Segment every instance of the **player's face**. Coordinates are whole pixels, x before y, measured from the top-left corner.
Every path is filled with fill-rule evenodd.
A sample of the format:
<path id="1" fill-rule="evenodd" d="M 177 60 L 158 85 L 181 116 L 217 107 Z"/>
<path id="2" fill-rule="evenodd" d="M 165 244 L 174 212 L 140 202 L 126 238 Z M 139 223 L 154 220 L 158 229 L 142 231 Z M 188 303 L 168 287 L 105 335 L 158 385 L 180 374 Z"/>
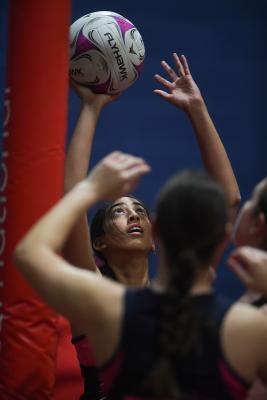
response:
<path id="1" fill-rule="evenodd" d="M 262 191 L 266 187 L 267 179 L 266 177 L 265 179 L 258 183 L 255 188 L 250 199 L 247 200 L 241 209 L 237 217 L 236 223 L 234 229 L 234 241 L 237 246 L 246 245 L 257 246 L 258 242 L 258 238 L 256 232 L 253 228 L 257 222 L 258 214 L 256 211 L 258 205 L 259 197 Z"/>
<path id="2" fill-rule="evenodd" d="M 122 249 L 134 250 L 151 251 L 154 245 L 153 243 L 151 222 L 148 214 L 145 208 L 137 199 L 128 197 L 121 197 L 114 202 L 111 207 L 105 225 L 105 232 L 104 239 L 109 249 L 113 248 L 117 250 Z"/>

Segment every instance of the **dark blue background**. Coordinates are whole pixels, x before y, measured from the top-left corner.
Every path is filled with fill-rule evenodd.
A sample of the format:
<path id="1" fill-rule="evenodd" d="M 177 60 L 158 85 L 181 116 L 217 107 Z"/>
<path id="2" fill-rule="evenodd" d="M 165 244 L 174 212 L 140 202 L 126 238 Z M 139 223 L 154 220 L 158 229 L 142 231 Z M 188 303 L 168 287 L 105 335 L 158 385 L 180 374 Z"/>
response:
<path id="1" fill-rule="evenodd" d="M 136 193 L 142 199 L 153 209 L 153 200 L 163 182 L 173 173 L 185 167 L 198 167 L 202 165 L 190 124 L 185 115 L 153 94 L 153 89 L 159 87 L 153 79 L 155 73 L 162 72 L 159 62 L 163 58 L 171 62 L 171 52 L 184 53 L 189 60 L 192 74 L 200 88 L 231 160 L 239 183 L 243 201 L 247 198 L 255 184 L 266 174 L 266 81 L 267 61 L 266 50 L 267 28 L 267 4 L 265 0 L 257 0 L 253 2 L 246 0 L 226 0 L 219 2 L 212 0 L 182 2 L 175 0 L 159 3 L 142 1 L 126 2 L 121 0 L 113 1 L 96 1 L 73 0 L 71 22 L 89 12 L 106 10 L 118 12 L 132 21 L 142 34 L 146 48 L 145 68 L 140 80 L 124 93 L 120 100 L 108 106 L 102 114 L 94 144 L 92 164 L 114 149 L 125 151 L 144 157 L 151 165 L 153 169 L 151 174 L 143 179 Z M 220 291 L 235 297 L 241 292 L 241 286 L 223 264 L 220 269 L 217 285 Z M 0 19 L 0 64 L 1 72 L 0 81 L 1 97 L 3 92 L 5 35 L 7 2 L 2 0 Z M 79 112 L 79 100 L 71 92 L 69 100 L 69 118 L 68 139 L 72 131 Z M 153 269 L 156 262 L 152 259 Z"/>

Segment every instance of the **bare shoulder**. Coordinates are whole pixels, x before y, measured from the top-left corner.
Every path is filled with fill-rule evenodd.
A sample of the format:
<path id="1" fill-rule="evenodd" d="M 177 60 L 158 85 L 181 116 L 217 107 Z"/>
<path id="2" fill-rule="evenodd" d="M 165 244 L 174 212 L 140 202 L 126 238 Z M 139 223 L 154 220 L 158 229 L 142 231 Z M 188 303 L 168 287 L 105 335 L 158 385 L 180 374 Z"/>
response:
<path id="1" fill-rule="evenodd" d="M 249 328 L 249 329 L 253 330 L 254 328 L 251 322 L 257 323 L 261 323 L 266 320 L 263 315 L 259 308 L 253 306 L 253 305 L 243 302 L 237 301 L 239 302 L 234 303 L 226 315 L 224 325 L 229 329 Z"/>
<path id="2" fill-rule="evenodd" d="M 80 270 L 80 277 L 79 284 L 82 291 L 84 288 L 84 293 L 88 295 L 88 301 L 90 297 L 91 304 L 94 303 L 94 307 L 97 305 L 99 308 L 103 308 L 103 310 L 109 310 L 116 301 L 121 302 L 122 298 L 125 288 L 123 285 L 101 275 L 101 273 L 92 273 L 84 270 Z"/>
<path id="3" fill-rule="evenodd" d="M 91 318 L 87 326 L 87 329 L 84 329 L 86 336 L 90 342 L 94 351 L 96 361 L 98 365 L 103 365 L 112 357 L 120 342 L 122 325 L 122 320 L 124 312 L 124 299 L 125 287 L 118 283 L 110 280 L 108 278 L 96 276 L 94 280 L 93 297 L 93 304 L 90 305 L 90 314 Z M 89 311 L 87 303 L 87 312 Z"/>
<path id="4" fill-rule="evenodd" d="M 248 304 L 237 302 L 230 309 L 225 317 L 222 328 L 221 335 L 221 340 L 224 357 L 230 365 L 237 373 L 241 377 L 249 382 L 253 381 L 257 375 L 260 366 L 264 361 L 264 357 L 267 357 L 266 345 L 267 333 L 267 318 L 260 310 Z"/>
<path id="5" fill-rule="evenodd" d="M 58 288 L 58 294 L 60 305 L 57 309 L 70 320 L 72 324 L 78 331 L 85 332 L 89 326 L 90 330 L 94 330 L 94 326 L 98 327 L 111 316 L 120 314 L 123 306 L 123 294 L 125 289 L 122 285 L 102 276 L 90 271 L 77 268 L 70 268 L 64 272 L 58 280 L 60 284 Z"/>

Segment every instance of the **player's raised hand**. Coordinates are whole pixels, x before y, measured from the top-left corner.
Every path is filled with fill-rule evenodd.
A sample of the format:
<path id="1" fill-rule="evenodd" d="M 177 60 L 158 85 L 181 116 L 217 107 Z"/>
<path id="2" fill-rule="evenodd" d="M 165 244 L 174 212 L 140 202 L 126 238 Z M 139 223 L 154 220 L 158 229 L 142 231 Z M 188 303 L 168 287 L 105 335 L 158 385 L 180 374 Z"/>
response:
<path id="1" fill-rule="evenodd" d="M 136 186 L 141 176 L 149 172 L 151 168 L 142 158 L 137 157 L 117 151 L 114 151 L 100 161 L 88 176 L 88 183 L 93 190 L 96 196 L 98 201 L 117 198 L 132 191 Z"/>
<path id="2" fill-rule="evenodd" d="M 169 79 L 165 79 L 165 78 L 158 74 L 155 75 L 155 79 L 162 84 L 165 90 L 155 89 L 154 92 L 161 97 L 177 107 L 186 111 L 187 111 L 190 106 L 197 104 L 203 101 L 200 91 L 192 76 L 185 56 L 181 55 L 180 59 L 176 53 L 173 53 L 173 57 L 175 66 L 174 70 L 166 61 L 161 61 L 161 64 Z"/>
<path id="3" fill-rule="evenodd" d="M 238 248 L 231 253 L 227 261 L 228 264 L 231 269 L 244 284 L 250 289 L 254 290 L 263 294 L 267 296 L 267 252 L 251 247 L 246 246 Z"/>
<path id="4" fill-rule="evenodd" d="M 114 100 L 118 99 L 119 98 L 121 94 L 112 95 L 106 94 L 97 94 L 93 92 L 90 88 L 77 83 L 71 78 L 69 79 L 70 85 L 70 86 L 80 98 L 84 103 L 91 105 L 96 105 L 102 107 Z"/>

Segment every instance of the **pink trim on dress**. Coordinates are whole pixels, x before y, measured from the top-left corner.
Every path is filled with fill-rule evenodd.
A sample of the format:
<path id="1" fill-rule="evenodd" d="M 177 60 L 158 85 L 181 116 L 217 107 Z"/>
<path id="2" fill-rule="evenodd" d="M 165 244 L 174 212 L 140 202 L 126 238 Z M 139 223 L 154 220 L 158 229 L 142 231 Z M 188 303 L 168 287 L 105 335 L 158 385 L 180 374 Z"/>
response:
<path id="1" fill-rule="evenodd" d="M 117 353 L 115 359 L 105 367 L 102 369 L 100 371 L 101 380 L 103 383 L 105 393 L 108 393 L 111 387 L 111 386 L 119 372 L 121 368 L 124 356 L 124 354 L 121 350 L 121 352 Z"/>
<path id="2" fill-rule="evenodd" d="M 95 360 L 95 358 L 91 347 L 90 344 L 86 338 L 83 338 L 73 343 L 76 349 L 78 359 L 80 364 L 86 366 L 94 366 L 96 365 Z"/>
<path id="3" fill-rule="evenodd" d="M 248 389 L 240 382 L 238 380 L 231 372 L 223 360 L 219 362 L 219 367 L 220 373 L 225 384 L 228 389 L 229 392 L 232 396 L 234 400 L 245 400 L 247 397 L 248 393 Z"/>

